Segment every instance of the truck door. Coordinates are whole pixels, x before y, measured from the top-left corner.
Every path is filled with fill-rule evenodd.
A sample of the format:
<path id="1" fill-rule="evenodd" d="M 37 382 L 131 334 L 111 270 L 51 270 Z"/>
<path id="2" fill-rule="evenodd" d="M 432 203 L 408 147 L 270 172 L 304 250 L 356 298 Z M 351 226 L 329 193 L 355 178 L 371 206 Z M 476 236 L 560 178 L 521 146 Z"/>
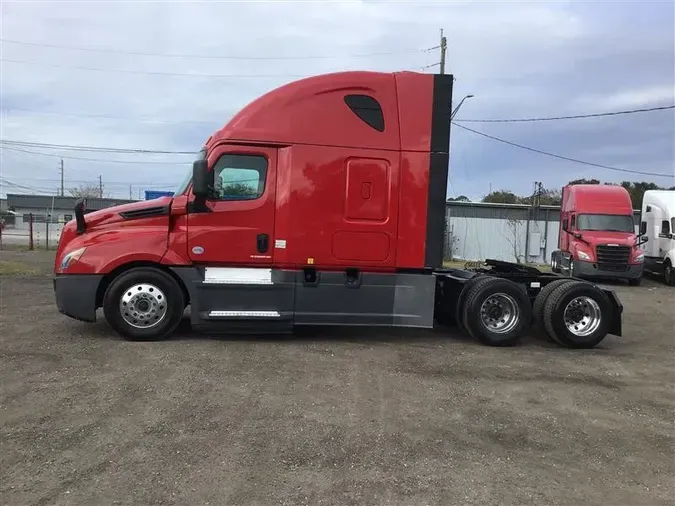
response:
<path id="1" fill-rule="evenodd" d="M 195 263 L 246 265 L 252 266 L 269 264 L 273 262 L 277 149 L 268 147 L 223 145 L 217 147 L 210 153 L 208 162 L 214 173 L 214 197 L 208 200 L 204 210 L 191 210 L 188 216 L 188 254 Z"/>

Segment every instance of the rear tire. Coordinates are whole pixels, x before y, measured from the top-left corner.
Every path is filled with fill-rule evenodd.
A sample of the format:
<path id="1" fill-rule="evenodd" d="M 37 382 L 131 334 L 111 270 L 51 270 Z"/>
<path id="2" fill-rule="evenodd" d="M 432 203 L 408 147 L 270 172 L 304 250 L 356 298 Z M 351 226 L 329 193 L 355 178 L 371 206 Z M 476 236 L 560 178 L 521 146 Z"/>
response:
<path id="1" fill-rule="evenodd" d="M 490 346 L 510 346 L 516 343 L 528 326 L 531 320 L 531 307 L 527 292 L 519 285 L 509 280 L 493 277 L 485 277 L 474 284 L 468 292 L 463 305 L 462 321 L 469 334 L 483 344 Z"/>
<path id="2" fill-rule="evenodd" d="M 642 277 L 639 278 L 631 279 L 628 280 L 629 285 L 632 286 L 640 286 L 642 282 Z"/>
<path id="3" fill-rule="evenodd" d="M 546 301 L 551 293 L 560 286 L 572 283 L 580 283 L 581 281 L 569 278 L 562 278 L 564 279 L 555 280 L 544 286 L 537 295 L 534 302 L 532 312 L 536 332 L 540 335 L 546 336 L 552 341 L 560 344 L 555 338 L 547 333 L 544 323 L 544 309 Z"/>
<path id="4" fill-rule="evenodd" d="M 609 330 L 612 317 L 612 307 L 608 298 L 601 290 L 591 283 L 579 282 L 562 284 L 554 289 L 548 296 L 544 305 L 543 319 L 544 325 L 549 336 L 558 343 L 568 348 L 593 348 L 604 339 Z"/>
<path id="5" fill-rule="evenodd" d="M 675 286 L 675 269 L 669 260 L 666 260 L 664 266 L 664 275 L 665 283 L 669 286 Z"/>
<path id="6" fill-rule="evenodd" d="M 103 308 L 105 317 L 109 325 L 119 334 L 128 340 L 143 341 L 164 339 L 172 333 L 181 321 L 185 307 L 184 294 L 178 282 L 168 274 L 156 268 L 141 267 L 132 269 L 121 274 L 111 282 L 104 295 Z"/>
<path id="7" fill-rule="evenodd" d="M 464 303 L 470 290 L 480 281 L 487 279 L 485 276 L 475 276 L 468 281 L 463 287 L 459 295 L 455 308 L 455 322 L 460 332 L 467 334 L 469 333 L 463 321 L 464 315 Z"/>

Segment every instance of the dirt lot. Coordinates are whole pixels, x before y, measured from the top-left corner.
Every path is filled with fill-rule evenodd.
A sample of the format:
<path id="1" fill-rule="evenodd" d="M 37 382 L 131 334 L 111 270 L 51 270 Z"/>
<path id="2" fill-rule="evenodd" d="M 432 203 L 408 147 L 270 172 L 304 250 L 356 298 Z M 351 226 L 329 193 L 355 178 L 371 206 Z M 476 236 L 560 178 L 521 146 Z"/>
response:
<path id="1" fill-rule="evenodd" d="M 62 317 L 56 310 L 49 276 L 1 276 L 1 403 L 0 502 L 10 505 L 93 504 L 354 504 L 649 505 L 672 504 L 675 493 L 675 387 L 674 291 L 654 281 L 637 288 L 615 287 L 626 307 L 624 338 L 607 338 L 596 351 L 567 351 L 530 338 L 513 349 L 489 349 L 460 337 L 428 332 L 308 332 L 290 339 L 250 338 L 212 338 L 191 334 L 187 326 L 171 341 L 156 343 L 129 343 L 113 335 L 103 321 L 91 326 Z M 51 257 L 2 252 L 0 260 L 25 262 L 48 273 Z"/>

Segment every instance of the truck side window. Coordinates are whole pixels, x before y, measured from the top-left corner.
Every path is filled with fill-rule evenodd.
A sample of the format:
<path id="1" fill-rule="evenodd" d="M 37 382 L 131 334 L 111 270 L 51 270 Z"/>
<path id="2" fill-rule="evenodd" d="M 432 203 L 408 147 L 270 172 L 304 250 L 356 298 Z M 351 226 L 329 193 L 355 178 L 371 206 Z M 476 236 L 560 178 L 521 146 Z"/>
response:
<path id="1" fill-rule="evenodd" d="M 267 159 L 263 156 L 257 155 L 225 154 L 219 158 L 214 168 L 215 199 L 220 200 L 253 200 L 262 196 L 264 192 L 267 169 Z"/>
<path id="2" fill-rule="evenodd" d="M 668 220 L 664 220 L 662 221 L 661 230 L 661 234 L 659 235 L 668 235 L 671 233 L 670 228 L 670 223 Z"/>
<path id="3" fill-rule="evenodd" d="M 572 215 L 571 218 L 570 225 L 570 229 L 574 230 L 576 227 L 576 215 Z"/>
<path id="4" fill-rule="evenodd" d="M 348 107 L 363 121 L 371 127 L 379 132 L 383 132 L 385 128 L 383 113 L 382 109 L 378 101 L 373 97 L 366 95 L 345 95 L 344 100 Z"/>

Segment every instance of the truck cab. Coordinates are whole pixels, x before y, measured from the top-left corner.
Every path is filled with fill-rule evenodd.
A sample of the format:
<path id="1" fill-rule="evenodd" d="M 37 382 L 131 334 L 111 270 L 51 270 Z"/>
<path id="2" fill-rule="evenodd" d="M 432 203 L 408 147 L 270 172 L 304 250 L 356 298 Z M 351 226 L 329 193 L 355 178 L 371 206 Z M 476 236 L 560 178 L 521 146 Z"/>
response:
<path id="1" fill-rule="evenodd" d="M 563 187 L 559 232 L 558 250 L 552 252 L 551 263 L 554 272 L 564 272 L 571 276 L 580 278 L 625 279 L 632 285 L 640 285 L 644 264 L 644 253 L 639 247 L 640 240 L 636 232 L 631 198 L 626 189 L 620 186 L 608 185 L 579 184 Z"/>
<path id="2" fill-rule="evenodd" d="M 647 190 L 644 195 L 641 212 L 641 232 L 648 241 L 641 248 L 644 254 L 645 270 L 662 277 L 669 286 L 675 286 L 675 190 Z"/>
<path id="3" fill-rule="evenodd" d="M 193 168 L 172 196 L 91 213 L 64 227 L 55 263 L 57 300 L 62 313 L 92 322 L 97 307 L 103 307 L 113 324 L 131 334 L 142 334 L 166 319 L 168 293 L 156 297 L 160 287 L 138 276 L 127 299 L 114 287 L 135 268 L 159 268 L 180 284 L 183 293 L 170 297 L 191 305 L 193 327 L 224 323 L 232 329 L 249 323 L 279 331 L 306 324 L 433 326 L 435 280 L 430 271 L 442 266 L 449 143 L 450 110 L 453 76 L 409 72 L 385 73 L 363 71 L 326 74 L 292 82 L 259 97 L 236 114 L 223 128 L 211 135 L 196 156 Z"/>

